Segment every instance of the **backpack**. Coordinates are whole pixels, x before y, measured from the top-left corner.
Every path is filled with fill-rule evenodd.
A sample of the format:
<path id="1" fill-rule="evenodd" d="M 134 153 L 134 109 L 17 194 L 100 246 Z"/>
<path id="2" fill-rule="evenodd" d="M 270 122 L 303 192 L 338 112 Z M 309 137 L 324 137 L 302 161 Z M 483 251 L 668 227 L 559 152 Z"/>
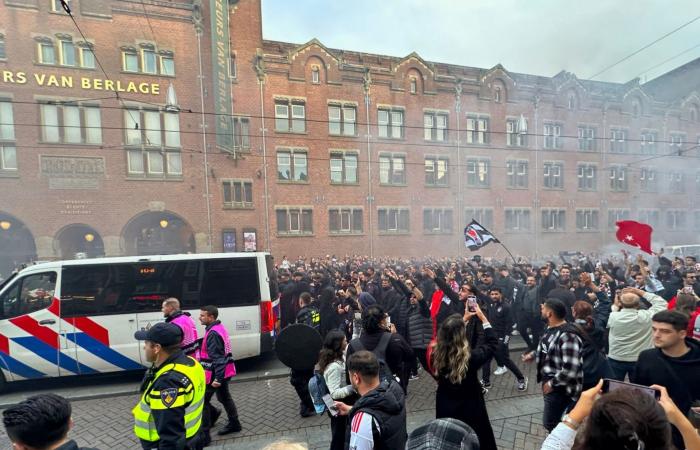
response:
<path id="1" fill-rule="evenodd" d="M 386 332 L 382 335 L 376 347 L 372 352 L 377 358 L 379 363 L 380 369 L 379 371 L 380 381 L 395 381 L 393 374 L 386 361 L 386 352 L 391 339 L 391 333 Z M 367 350 L 358 338 L 352 340 L 350 344 L 355 351 Z"/>
<path id="2" fill-rule="evenodd" d="M 330 393 L 323 376 L 319 371 L 315 371 L 313 376 L 310 379 L 308 383 L 308 388 L 316 413 L 321 414 L 327 410 L 326 406 L 323 400 L 323 396 Z"/>
<path id="3" fill-rule="evenodd" d="M 582 349 L 581 353 L 583 365 L 583 391 L 596 385 L 601 378 L 610 378 L 612 375 L 612 370 L 605 354 L 597 348 L 586 331 L 579 324 L 570 324 L 566 331 L 568 331 L 579 336 L 582 342 Z"/>

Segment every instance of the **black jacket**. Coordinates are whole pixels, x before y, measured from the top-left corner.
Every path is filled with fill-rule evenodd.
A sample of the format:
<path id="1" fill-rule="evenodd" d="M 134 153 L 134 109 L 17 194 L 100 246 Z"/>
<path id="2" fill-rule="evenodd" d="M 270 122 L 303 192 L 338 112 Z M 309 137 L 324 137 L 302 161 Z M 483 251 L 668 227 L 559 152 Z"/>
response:
<path id="1" fill-rule="evenodd" d="M 208 358 L 211 359 L 212 363 L 213 373 L 212 380 L 217 380 L 221 382 L 225 379 L 225 368 L 228 361 L 225 349 L 223 338 L 215 331 L 208 334 L 206 342 Z M 221 322 L 218 320 L 206 327 L 207 332 L 212 327 Z"/>
<path id="2" fill-rule="evenodd" d="M 507 336 L 509 336 L 511 331 L 512 331 L 513 319 L 511 312 L 511 307 L 505 303 L 505 299 L 498 302 L 491 302 L 488 306 L 487 316 L 498 338 L 503 339 Z"/>
<path id="3" fill-rule="evenodd" d="M 407 439 L 407 434 L 405 400 L 405 395 L 399 384 L 385 381 L 376 388 L 360 398 L 354 405 L 348 416 L 348 424 L 352 423 L 354 415 L 360 412 L 368 413 L 377 420 L 380 430 L 373 430 L 374 450 L 387 450 L 404 449 Z M 346 449 L 349 444 L 351 431 L 351 427 L 346 427 Z"/>
<path id="4" fill-rule="evenodd" d="M 393 334 L 386 351 L 386 362 L 393 374 L 398 374 L 403 382 L 403 378 L 404 363 L 409 362 L 414 355 L 412 350 L 404 338 L 397 333 Z M 380 331 L 371 333 L 363 332 L 359 339 L 363 347 L 368 351 L 373 351 L 378 345 L 382 335 L 388 331 Z M 357 350 L 353 348 L 352 341 L 347 348 L 346 360 Z"/>
<path id="5" fill-rule="evenodd" d="M 463 317 L 465 313 L 465 303 L 459 299 L 459 295 L 452 290 L 443 278 L 437 277 L 434 281 L 446 297 L 450 300 L 449 304 L 444 301 L 442 301 L 436 316 L 436 331 L 446 319 L 453 314 L 458 314 Z M 477 317 L 472 317 L 467 323 L 466 328 L 467 338 L 472 349 L 484 340 L 484 330 L 481 322 Z"/>
<path id="6" fill-rule="evenodd" d="M 420 299 L 417 304 L 409 306 L 408 313 L 408 332 L 409 342 L 412 348 L 417 349 L 426 349 L 431 341 L 433 333 L 433 324 L 430 315 L 430 310 L 425 299 Z"/>

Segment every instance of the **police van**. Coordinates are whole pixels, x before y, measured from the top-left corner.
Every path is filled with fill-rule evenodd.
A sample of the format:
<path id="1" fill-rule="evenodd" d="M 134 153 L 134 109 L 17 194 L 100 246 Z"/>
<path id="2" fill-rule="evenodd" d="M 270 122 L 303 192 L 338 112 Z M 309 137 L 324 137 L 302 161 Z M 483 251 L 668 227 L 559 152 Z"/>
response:
<path id="1" fill-rule="evenodd" d="M 198 321 L 199 307 L 212 304 L 219 308 L 219 318 L 230 333 L 233 355 L 237 359 L 255 356 L 271 349 L 274 329 L 273 300 L 277 297 L 276 281 L 272 276 L 272 258 L 266 253 L 197 254 L 104 258 L 40 263 L 26 268 L 11 277 L 0 286 L 0 388 L 8 382 L 36 378 L 91 374 L 140 369 L 148 365 L 141 344 L 134 339 L 134 332 L 164 320 L 161 310 L 162 301 L 172 296 L 180 300 L 182 310 L 190 312 L 202 337 L 204 330 Z"/>

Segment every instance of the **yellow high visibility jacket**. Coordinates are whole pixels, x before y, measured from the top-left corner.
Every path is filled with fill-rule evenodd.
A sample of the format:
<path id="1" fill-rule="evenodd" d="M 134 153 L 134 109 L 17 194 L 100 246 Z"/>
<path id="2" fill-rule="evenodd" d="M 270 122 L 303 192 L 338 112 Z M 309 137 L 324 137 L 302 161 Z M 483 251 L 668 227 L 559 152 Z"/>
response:
<path id="1" fill-rule="evenodd" d="M 134 417 L 134 431 L 137 437 L 145 441 L 154 442 L 160 439 L 152 411 L 161 410 L 165 412 L 179 408 L 185 408 L 184 420 L 185 436 L 188 440 L 197 434 L 201 425 L 206 384 L 204 370 L 198 361 L 184 355 L 173 362 L 166 363 L 157 371 L 151 382 L 147 384 L 139 402 L 132 410 Z M 182 358 L 187 358 L 185 365 Z"/>

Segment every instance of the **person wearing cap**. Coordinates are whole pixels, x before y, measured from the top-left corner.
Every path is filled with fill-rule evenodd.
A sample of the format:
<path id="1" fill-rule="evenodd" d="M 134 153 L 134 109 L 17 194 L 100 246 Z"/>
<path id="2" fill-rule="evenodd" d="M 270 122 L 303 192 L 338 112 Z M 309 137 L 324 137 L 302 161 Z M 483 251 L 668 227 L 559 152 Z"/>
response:
<path id="1" fill-rule="evenodd" d="M 180 303 L 178 299 L 171 297 L 163 301 L 162 306 L 162 311 L 166 323 L 173 323 L 182 329 L 183 333 L 183 338 L 181 346 L 186 355 L 196 358 L 196 354 L 198 350 L 200 342 L 198 338 L 197 328 L 189 312 L 183 312 L 180 308 Z"/>
<path id="2" fill-rule="evenodd" d="M 185 355 L 180 346 L 183 338 L 182 330 L 176 325 L 169 323 L 158 323 L 148 329 L 135 332 L 135 339 L 144 341 L 144 351 L 148 362 L 152 363 L 152 367 L 147 371 L 141 386 L 141 398 L 132 411 L 135 420 L 134 431 L 141 442 L 143 450 L 158 449 L 177 449 L 200 450 L 204 445 L 201 429 L 206 384 L 204 371 L 201 365 L 194 359 Z"/>

